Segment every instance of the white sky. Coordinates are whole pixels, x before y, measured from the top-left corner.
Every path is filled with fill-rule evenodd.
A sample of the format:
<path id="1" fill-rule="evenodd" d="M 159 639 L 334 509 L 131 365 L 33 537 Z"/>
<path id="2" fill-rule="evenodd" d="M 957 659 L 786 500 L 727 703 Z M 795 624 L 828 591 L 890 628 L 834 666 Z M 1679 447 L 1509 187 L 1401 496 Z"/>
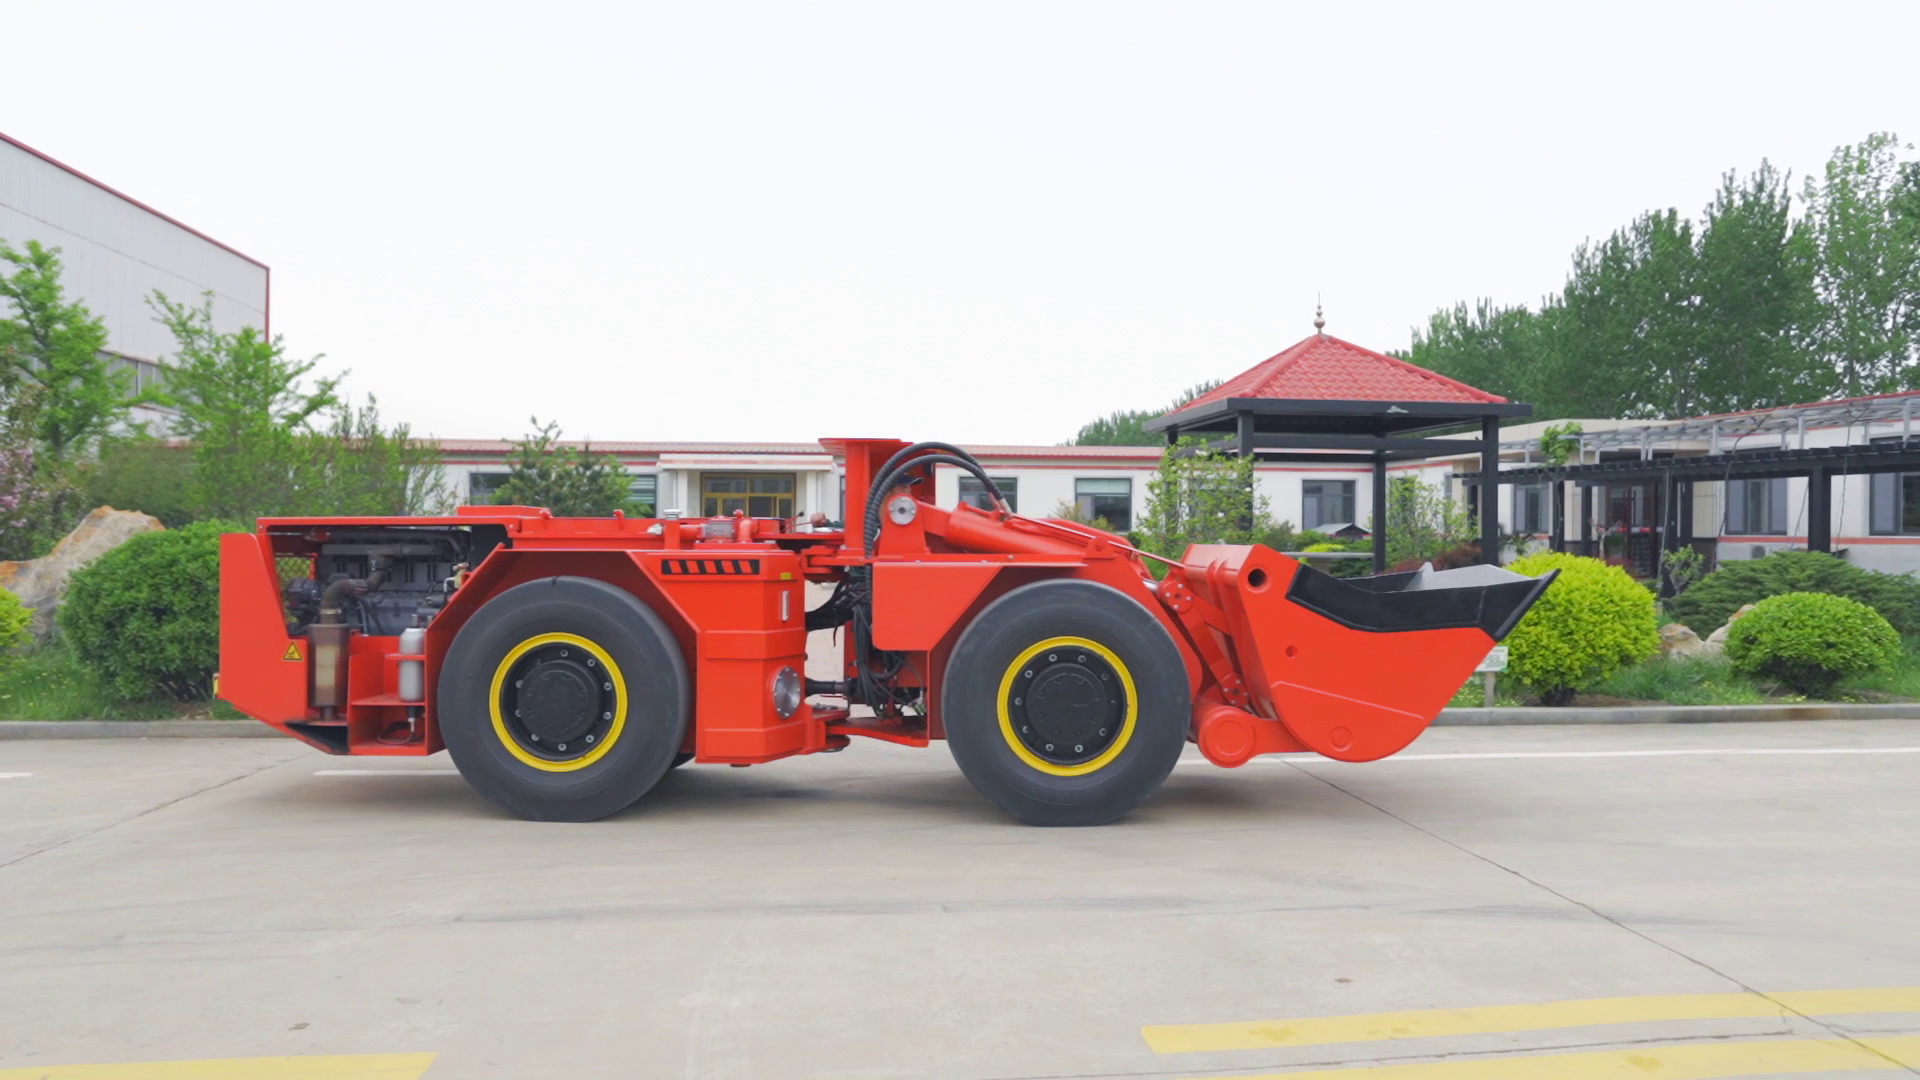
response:
<path id="1" fill-rule="evenodd" d="M 1723 171 L 1770 159 L 1802 178 L 1834 148 L 1881 129 L 1920 139 L 1920 3 L 1120 3 L 226 4 L 13 4 L 6 7 L 0 129 L 273 266 L 273 323 L 295 354 L 315 354 L 422 434 L 513 437 L 533 413 L 592 439 L 802 439 L 843 434 L 1051 444 L 1112 409 L 1158 406 L 1191 382 L 1232 375 L 1309 333 L 1316 293 L 1324 295 L 1330 332 L 1376 349 L 1399 348 L 1435 308 L 1480 295 L 1524 303 L 1560 286 L 1574 245 L 1655 206 L 1699 212 Z"/>

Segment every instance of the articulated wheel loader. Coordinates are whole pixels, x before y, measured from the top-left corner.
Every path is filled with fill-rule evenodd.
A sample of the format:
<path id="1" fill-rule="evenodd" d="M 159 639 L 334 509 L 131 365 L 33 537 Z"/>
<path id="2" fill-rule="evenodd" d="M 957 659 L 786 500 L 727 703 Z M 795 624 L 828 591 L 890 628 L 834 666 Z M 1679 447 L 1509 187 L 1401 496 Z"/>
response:
<path id="1" fill-rule="evenodd" d="M 921 747 L 943 738 L 970 783 L 1013 818 L 1036 825 L 1098 825 L 1122 817 L 1158 790 L 1189 741 L 1213 764 L 1235 768 L 1257 755 L 1308 751 L 1354 763 L 1393 755 L 1417 736 L 1550 583 L 1487 566 L 1339 580 L 1263 546 L 1192 546 L 1176 563 L 1093 527 L 1013 514 L 980 464 L 959 448 L 936 442 L 822 440 L 846 465 L 845 527 L 813 528 L 774 518 L 559 518 L 535 507 L 464 507 L 450 517 L 262 519 L 256 531 L 222 539 L 220 696 L 248 714 L 331 755 L 425 756 L 443 749 L 482 796 L 523 819 L 589 821 L 625 808 L 686 761 L 748 765 L 843 748 L 858 737 Z M 935 506 L 930 478 L 939 465 L 977 476 L 998 508 Z M 840 679 L 806 678 L 808 631 L 842 630 Z M 831 598 L 806 611 L 805 583 L 832 584 Z"/>

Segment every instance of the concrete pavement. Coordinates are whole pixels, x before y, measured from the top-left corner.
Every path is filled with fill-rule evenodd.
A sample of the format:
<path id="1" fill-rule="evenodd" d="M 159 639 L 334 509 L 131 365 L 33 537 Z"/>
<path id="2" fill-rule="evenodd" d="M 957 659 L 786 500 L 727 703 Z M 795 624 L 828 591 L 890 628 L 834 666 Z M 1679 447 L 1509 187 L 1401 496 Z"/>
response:
<path id="1" fill-rule="evenodd" d="M 540 825 L 505 819 L 469 791 L 445 761 L 334 759 L 281 740 L 21 741 L 0 746 L 0 1077 L 105 1077 L 52 1069 L 85 1063 L 190 1062 L 178 1076 L 215 1075 L 207 1060 L 356 1054 L 335 1075 L 447 1078 L 1213 1077 L 1298 1071 L 1379 1080 L 1533 1074 L 1573 1076 L 1633 1057 L 1641 1074 L 1681 1076 L 1796 1075 L 1920 1065 L 1920 1008 L 1897 988 L 1920 986 L 1920 752 L 1920 720 L 1698 726 L 1433 730 L 1402 758 L 1365 766 L 1261 760 L 1233 772 L 1187 763 L 1139 814 L 1108 829 L 1036 831 L 1006 822 L 968 787 L 945 753 L 876 745 L 749 769 L 688 766 L 637 807 L 594 826 Z M 1625 1004 L 1461 1014 L 1459 1009 L 1625 998 Z M 1802 1005 L 1762 992 L 1861 991 Z M 292 1076 L 267 1063 L 232 1075 Z M 1441 1019 L 1366 1016 L 1440 1009 Z"/>

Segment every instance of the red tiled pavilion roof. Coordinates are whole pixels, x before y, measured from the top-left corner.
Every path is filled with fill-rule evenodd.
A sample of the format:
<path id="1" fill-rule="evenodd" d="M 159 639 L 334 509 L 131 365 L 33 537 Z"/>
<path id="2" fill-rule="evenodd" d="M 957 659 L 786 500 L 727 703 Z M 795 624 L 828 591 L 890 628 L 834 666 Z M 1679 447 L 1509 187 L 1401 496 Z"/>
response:
<path id="1" fill-rule="evenodd" d="M 1166 415 L 1172 416 L 1230 398 L 1248 398 L 1501 404 L 1508 400 L 1407 362 L 1318 332 Z"/>

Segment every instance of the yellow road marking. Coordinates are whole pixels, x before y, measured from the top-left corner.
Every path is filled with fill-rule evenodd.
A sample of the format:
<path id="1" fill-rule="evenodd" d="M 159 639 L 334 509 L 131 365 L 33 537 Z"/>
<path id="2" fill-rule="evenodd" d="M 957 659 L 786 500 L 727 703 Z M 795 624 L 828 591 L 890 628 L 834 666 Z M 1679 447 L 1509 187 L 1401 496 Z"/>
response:
<path id="1" fill-rule="evenodd" d="M 1141 1031 L 1152 1051 L 1161 1054 L 1204 1052 L 1497 1033 L 1661 1021 L 1778 1017 L 1784 1008 L 1809 1015 L 1836 1015 L 1920 1011 L 1920 986 L 1891 988 L 1787 992 L 1764 997 L 1751 992 L 1586 999 L 1531 1004 L 1394 1012 L 1325 1017 L 1144 1027 Z"/>
<path id="2" fill-rule="evenodd" d="M 1632 1049 L 1411 1064 L 1369 1066 L 1242 1076 L 1234 1080 L 1589 1080 L 1654 1077 L 1658 1080 L 1716 1080 L 1733 1077 L 1842 1071 L 1891 1070 L 1920 1065 L 1920 1036 L 1864 1038 L 1858 1041 L 1791 1039 L 1636 1047 Z"/>
<path id="3" fill-rule="evenodd" d="M 419 1080 L 435 1060 L 435 1053 L 407 1053 L 399 1054 L 301 1056 L 157 1062 L 0 1068 L 0 1080 Z"/>

